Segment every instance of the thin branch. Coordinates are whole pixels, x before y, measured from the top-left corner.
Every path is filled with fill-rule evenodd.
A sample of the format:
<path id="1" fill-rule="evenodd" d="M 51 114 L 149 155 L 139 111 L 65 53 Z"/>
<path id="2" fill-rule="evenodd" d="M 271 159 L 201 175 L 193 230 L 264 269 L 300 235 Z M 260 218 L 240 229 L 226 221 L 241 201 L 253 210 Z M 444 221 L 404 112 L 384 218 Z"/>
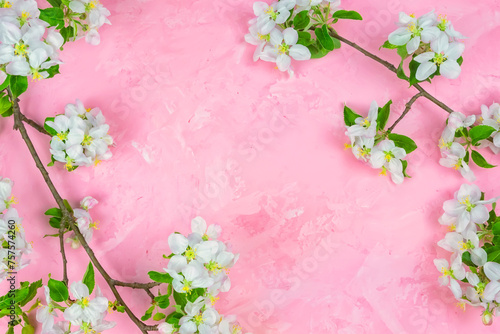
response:
<path id="1" fill-rule="evenodd" d="M 44 128 L 44 127 L 39 124 L 35 121 L 28 118 L 23 114 L 21 114 L 21 117 L 22 121 L 29 125 L 39 132 L 43 134 L 50 135 Z"/>
<path id="2" fill-rule="evenodd" d="M 370 52 L 361 47 L 354 43 L 339 35 L 331 28 L 330 28 L 329 32 L 332 37 L 337 39 L 352 47 L 360 52 L 366 56 L 374 60 L 382 65 L 388 69 L 392 72 L 397 73 L 397 69 L 394 65 Z M 421 94 L 423 96 L 444 110 L 449 113 L 453 113 L 455 111 L 440 101 L 425 90 L 421 85 L 417 83 L 413 85 Z"/>
<path id="3" fill-rule="evenodd" d="M 155 282 L 145 283 L 138 283 L 136 282 L 132 283 L 124 282 L 116 280 L 113 279 L 112 281 L 114 285 L 118 286 L 127 287 L 134 289 L 150 289 L 156 286 L 158 286 L 162 283 Z"/>
<path id="4" fill-rule="evenodd" d="M 394 128 L 406 115 L 411 109 L 411 108 L 413 104 L 419 97 L 423 96 L 422 92 L 418 93 L 410 99 L 408 103 L 406 103 L 406 107 L 405 109 L 399 118 L 395 121 L 393 125 L 388 128 L 387 132 L 390 133 Z"/>
<path id="5" fill-rule="evenodd" d="M 66 224 L 66 220 L 61 218 L 59 231 L 60 251 L 62 256 L 63 270 L 63 281 L 68 288 L 68 284 L 67 263 L 67 259 L 65 253 L 64 239 L 64 235 Z"/>
<path id="6" fill-rule="evenodd" d="M 67 221 L 69 225 L 74 232 L 82 246 L 84 248 L 93 264 L 107 282 L 116 299 L 125 309 L 125 311 L 130 318 L 137 326 L 143 334 L 148 334 L 148 331 L 156 331 L 158 326 L 148 326 L 135 316 L 118 292 L 112 279 L 102 266 L 96 257 L 93 251 L 89 246 L 75 223 L 74 218 L 65 206 L 63 200 L 51 180 L 48 173 L 40 159 L 28 134 L 22 120 L 22 114 L 19 107 L 18 99 L 12 99 L 15 125 L 14 128 L 19 130 L 34 160 L 36 165 L 43 177 L 54 198 L 62 212 L 63 216 L 62 222 Z M 9 91 L 10 96 L 12 96 Z"/>

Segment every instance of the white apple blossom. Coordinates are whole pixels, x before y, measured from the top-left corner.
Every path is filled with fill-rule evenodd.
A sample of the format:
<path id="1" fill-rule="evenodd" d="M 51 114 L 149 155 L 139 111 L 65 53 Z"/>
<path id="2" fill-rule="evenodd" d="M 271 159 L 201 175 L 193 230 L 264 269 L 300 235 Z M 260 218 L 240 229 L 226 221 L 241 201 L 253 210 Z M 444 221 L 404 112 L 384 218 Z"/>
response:
<path id="1" fill-rule="evenodd" d="M 1 213 L 11 206 L 11 205 L 15 203 L 15 199 L 12 195 L 12 190 L 13 182 L 9 179 L 0 177 L 0 213 Z"/>
<path id="2" fill-rule="evenodd" d="M 462 113 L 458 112 L 454 112 L 449 115 L 447 122 L 447 127 L 451 128 L 450 129 L 450 130 L 455 131 L 459 129 L 468 127 L 472 125 L 473 125 L 476 120 L 476 116 L 474 115 L 466 116 Z"/>
<path id="3" fill-rule="evenodd" d="M 217 333 L 218 331 L 217 326 L 220 316 L 216 310 L 206 305 L 205 300 L 201 297 L 199 297 L 194 303 L 188 302 L 184 309 L 186 313 L 179 321 L 180 328 L 179 331 L 180 334 L 206 333 Z"/>
<path id="4" fill-rule="evenodd" d="M 469 229 L 464 235 L 460 233 L 456 232 L 451 232 L 447 233 L 444 239 L 438 242 L 439 246 L 446 250 L 460 254 L 460 255 L 467 251 L 470 252 L 472 261 L 475 265 L 480 266 L 484 265 L 486 263 L 487 255 L 486 251 L 479 246 L 479 238 L 475 232 Z"/>
<path id="5" fill-rule="evenodd" d="M 452 168 L 459 171 L 464 178 L 471 182 L 475 181 L 476 179 L 474 172 L 470 168 L 465 160 L 466 152 L 465 148 L 460 144 L 456 142 L 453 142 L 449 149 L 443 150 L 441 151 L 442 157 L 439 162 L 443 167 Z"/>
<path id="6" fill-rule="evenodd" d="M 406 158 L 406 153 L 404 149 L 399 147 L 396 147 L 393 141 L 386 139 L 377 144 L 371 151 L 370 162 L 373 168 L 382 168 L 382 173 L 389 171 L 391 174 L 391 178 L 394 183 L 398 184 L 402 183 L 404 179 L 402 159 Z"/>
<path id="7" fill-rule="evenodd" d="M 482 119 L 481 124 L 493 127 L 496 130 L 491 135 L 492 142 L 490 142 L 490 148 L 496 153 L 500 152 L 500 104 L 494 103 L 489 107 L 482 105 L 481 107 Z"/>
<path id="8" fill-rule="evenodd" d="M 435 259 L 434 263 L 436 267 L 442 274 L 439 278 L 439 283 L 444 286 L 449 286 L 455 297 L 459 300 L 462 296 L 462 290 L 457 280 L 461 280 L 465 278 L 466 273 L 464 268 L 462 264 L 461 257 L 455 256 L 452 261 L 451 266 L 446 259 Z"/>
<path id="9" fill-rule="evenodd" d="M 36 316 L 37 321 L 42 324 L 42 329 L 41 331 L 43 334 L 56 332 L 58 331 L 57 326 L 54 330 L 55 320 L 57 316 L 54 306 L 52 305 L 52 301 L 50 297 L 50 289 L 46 286 L 44 286 L 44 292 L 47 305 L 42 305 L 37 309 Z"/>
<path id="10" fill-rule="evenodd" d="M 75 104 L 68 104 L 65 108 L 65 114 L 58 115 L 52 120 L 46 120 L 45 125 L 58 133 L 52 137 L 50 150 L 53 160 L 65 163 L 65 167 L 69 172 L 80 166 L 98 165 L 101 161 L 110 159 L 112 156 L 109 146 L 113 145 L 113 140 L 109 133 L 109 125 L 105 123 L 105 119 L 99 108 L 85 109 L 81 101 L 77 100 Z"/>
<path id="11" fill-rule="evenodd" d="M 414 53 L 420 46 L 420 42 L 429 43 L 434 40 L 439 36 L 440 30 L 435 26 L 436 18 L 434 11 L 432 11 L 416 19 L 413 15 L 408 15 L 403 12 L 399 12 L 399 20 L 398 24 L 400 27 L 389 35 L 388 39 L 391 44 L 398 46 L 406 45 L 407 53 L 410 54 Z"/>
<path id="12" fill-rule="evenodd" d="M 255 62 L 262 58 L 268 61 L 272 61 L 272 59 L 264 53 L 265 46 L 269 43 L 270 39 L 270 33 L 264 34 L 259 33 L 256 23 L 254 23 L 249 26 L 249 33 L 245 35 L 245 41 L 250 44 L 257 46 L 254 52 L 253 59 Z"/>
<path id="13" fill-rule="evenodd" d="M 351 144 L 350 146 L 352 150 L 353 155 L 359 160 L 367 162 L 370 157 L 371 151 L 374 145 L 374 137 L 356 136 L 350 136 Z"/>
<path id="14" fill-rule="evenodd" d="M 204 266 L 200 262 L 196 261 L 191 261 L 178 273 L 174 270 L 166 268 L 163 269 L 173 278 L 172 286 L 176 292 L 181 293 L 190 293 L 193 289 L 202 288 L 207 288 L 211 286 L 214 282 L 214 280 L 208 276 L 208 274 Z"/>
<path id="15" fill-rule="evenodd" d="M 97 296 L 91 301 L 88 287 L 80 281 L 71 283 L 70 290 L 75 302 L 64 311 L 64 318 L 68 321 L 70 321 L 72 325 L 81 326 L 83 322 L 93 325 L 98 325 L 102 318 L 102 315 L 107 311 L 108 305 L 108 299 L 102 296 Z"/>
<path id="16" fill-rule="evenodd" d="M 77 208 L 73 210 L 73 216 L 80 232 L 83 236 L 86 242 L 90 243 L 92 239 L 94 230 L 99 229 L 98 222 L 93 220 L 88 210 L 95 206 L 98 202 L 94 198 L 90 196 L 86 196 L 80 203 L 82 208 Z M 71 243 L 72 248 L 78 248 L 81 244 L 73 231 L 66 240 L 67 243 Z"/>
<path id="17" fill-rule="evenodd" d="M 370 138 L 375 137 L 377 129 L 378 105 L 376 101 L 372 101 L 369 110 L 367 118 L 359 117 L 355 120 L 355 124 L 347 128 L 346 135 L 350 137 L 352 142 L 352 137 L 357 136 L 362 136 Z"/>
<path id="18" fill-rule="evenodd" d="M 483 293 L 483 299 L 490 302 L 494 300 L 499 303 L 500 299 L 500 294 L 499 296 L 500 288 L 500 264 L 493 262 L 487 262 L 483 268 L 486 276 L 490 281 L 486 286 Z"/>
<path id="19" fill-rule="evenodd" d="M 457 61 L 461 56 L 465 48 L 463 43 L 454 42 L 450 43 L 444 38 L 439 38 L 435 44 L 433 51 L 423 53 L 415 57 L 414 60 L 420 64 L 416 73 L 416 79 L 420 81 L 426 80 L 431 75 L 435 73 L 439 69 L 440 74 L 445 77 L 451 79 L 456 79 L 460 74 L 461 68 Z"/>
<path id="20" fill-rule="evenodd" d="M 239 323 L 238 324 L 237 319 L 235 315 L 231 315 L 227 316 L 221 316 L 221 319 L 219 323 L 218 328 L 220 334 L 243 334 L 243 330 Z M 246 333 L 249 334 L 251 333 Z"/>
<path id="21" fill-rule="evenodd" d="M 108 18 L 110 14 L 109 10 L 103 6 L 101 2 L 97 0 L 73 0 L 69 2 L 69 8 L 73 13 L 84 14 L 80 16 L 77 15 L 73 20 L 80 21 L 73 26 L 78 29 L 76 39 L 86 36 L 85 37 L 86 42 L 92 45 L 98 45 L 100 42 L 100 36 L 98 30 L 105 24 L 111 24 Z M 70 15 L 70 17 L 75 17 L 75 16 Z"/>
<path id="22" fill-rule="evenodd" d="M 258 1 L 253 4 L 253 8 L 255 16 L 257 16 L 257 20 L 256 24 L 259 32 L 264 35 L 269 34 L 274 28 L 277 24 L 281 24 L 285 22 L 290 16 L 290 10 L 293 9 L 296 3 L 295 0 L 283 0 L 278 2 L 274 2 L 270 5 L 264 2 Z"/>
<path id="23" fill-rule="evenodd" d="M 219 225 L 215 224 L 208 225 L 208 228 L 206 222 L 202 217 L 198 216 L 191 221 L 191 228 L 193 233 L 197 233 L 201 236 L 203 240 L 207 241 L 208 240 L 217 240 L 220 235 L 221 231 L 221 227 Z"/>
<path id="24" fill-rule="evenodd" d="M 456 41 L 467 38 L 460 33 L 456 31 L 450 21 L 448 20 L 446 15 L 439 15 L 436 20 L 436 26 L 439 30 L 439 38 L 445 37 L 452 41 Z"/>
<path id="25" fill-rule="evenodd" d="M 175 333 L 176 330 L 174 326 L 166 322 L 165 322 L 158 324 L 158 332 L 161 334 L 171 334 Z"/>
<path id="26" fill-rule="evenodd" d="M 270 44 L 265 47 L 263 51 L 267 58 L 262 58 L 260 59 L 274 61 L 280 71 L 289 71 L 291 64 L 291 59 L 298 60 L 308 60 L 311 58 L 311 54 L 308 48 L 301 44 L 297 44 L 298 38 L 298 32 L 291 27 L 286 29 L 282 32 L 276 28 L 270 32 Z"/>

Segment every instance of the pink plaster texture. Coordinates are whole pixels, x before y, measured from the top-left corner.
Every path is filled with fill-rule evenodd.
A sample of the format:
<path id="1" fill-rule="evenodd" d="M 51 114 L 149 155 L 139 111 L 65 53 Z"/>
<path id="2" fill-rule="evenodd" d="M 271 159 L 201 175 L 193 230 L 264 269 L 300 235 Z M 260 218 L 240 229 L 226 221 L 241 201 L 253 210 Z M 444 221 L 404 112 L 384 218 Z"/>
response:
<path id="1" fill-rule="evenodd" d="M 457 172 L 440 166 L 437 142 L 447 114 L 423 97 L 415 103 L 411 112 L 397 127 L 397 132 L 413 137 L 420 148 L 408 157 L 410 178 L 399 186 L 353 157 L 346 149 L 342 111 L 344 102 L 360 113 L 366 113 L 372 99 L 381 104 L 393 99 L 393 122 L 416 91 L 378 64 L 345 45 L 323 59 L 294 63 L 295 77 L 279 72 L 269 63 L 251 61 L 254 48 L 243 41 L 252 15 L 252 0 L 187 1 L 183 0 L 102 1 L 111 11 L 112 26 L 101 28 L 101 45 L 95 48 L 82 41 L 66 45 L 62 54 L 61 76 L 31 84 L 20 105 L 27 116 L 39 122 L 62 111 L 65 105 L 79 98 L 89 107 L 101 107 L 116 141 L 113 159 L 94 168 L 80 168 L 69 174 L 59 165 L 48 169 L 60 193 L 74 204 L 89 194 L 101 202 L 91 213 L 101 224 L 90 245 L 114 279 L 148 282 L 148 270 L 161 270 L 167 265 L 161 254 L 168 253 L 167 236 L 174 231 L 189 233 L 191 219 L 197 215 L 222 226 L 223 236 L 242 257 L 231 271 L 232 289 L 216 303 L 221 312 L 237 315 L 246 330 L 255 334 L 281 333 L 348 334 L 379 333 L 499 333 L 500 318 L 490 327 L 483 327 L 479 311 L 469 307 L 465 313 L 457 307 L 449 289 L 438 285 L 433 259 L 444 254 L 435 244 L 446 232 L 436 221 L 442 213 L 442 205 L 464 181 Z M 457 30 L 468 36 L 460 79 L 436 78 L 426 89 L 451 107 L 466 114 L 479 113 L 481 105 L 500 101 L 498 42 L 500 31 L 500 3 L 496 0 L 344 1 L 341 6 L 361 12 L 365 21 L 342 21 L 336 26 L 339 33 L 395 64 L 399 60 L 393 50 L 377 50 L 395 27 L 399 10 L 420 15 L 432 9 L 448 15 Z M 0 120 L 0 175 L 11 178 L 28 239 L 33 242 L 32 264 L 20 272 L 20 281 L 63 277 L 57 239 L 41 237 L 54 232 L 42 212 L 55 205 L 18 132 L 13 131 L 13 118 Z M 490 197 L 500 194 L 499 169 L 483 170 L 473 167 L 482 190 Z M 67 248 L 70 280 L 80 280 L 89 261 L 84 250 Z M 121 290 L 133 311 L 140 316 L 148 306 L 148 298 L 143 291 Z M 108 317 L 119 324 L 109 334 L 139 333 L 126 315 L 113 313 Z M 45 164 L 50 161 L 48 137 L 28 129 Z M 99 274 L 96 281 L 108 298 L 113 296 Z M 492 163 L 500 164 L 498 157 L 485 154 Z"/>

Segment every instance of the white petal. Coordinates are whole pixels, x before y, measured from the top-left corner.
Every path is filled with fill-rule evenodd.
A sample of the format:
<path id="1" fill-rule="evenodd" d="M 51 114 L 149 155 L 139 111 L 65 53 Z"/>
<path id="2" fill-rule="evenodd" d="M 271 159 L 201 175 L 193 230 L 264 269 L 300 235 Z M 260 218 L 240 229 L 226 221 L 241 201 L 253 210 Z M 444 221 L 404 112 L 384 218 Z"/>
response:
<path id="1" fill-rule="evenodd" d="M 311 54 L 308 48 L 302 45 L 298 44 L 292 46 L 289 50 L 289 54 L 293 59 L 298 60 L 308 60 L 311 58 Z"/>
<path id="2" fill-rule="evenodd" d="M 177 254 L 181 254 L 185 252 L 187 248 L 188 244 L 188 241 L 186 237 L 180 234 L 174 233 L 168 237 L 168 243 L 172 253 Z"/>
<path id="3" fill-rule="evenodd" d="M 484 266 L 483 268 L 486 276 L 491 280 L 494 281 L 500 280 L 500 264 L 499 264 L 495 262 L 487 262 Z"/>
<path id="4" fill-rule="evenodd" d="M 449 59 L 440 65 L 440 74 L 445 77 L 449 79 L 457 79 L 461 72 L 461 68 L 459 64 L 455 61 L 451 59 Z"/>
<path id="5" fill-rule="evenodd" d="M 291 62 L 291 57 L 285 54 L 281 54 L 277 56 L 276 62 L 277 66 L 280 71 L 286 71 L 290 68 Z"/>
<path id="6" fill-rule="evenodd" d="M 431 62 L 423 62 L 418 68 L 416 74 L 416 79 L 420 81 L 422 81 L 426 79 L 435 72 L 436 72 L 437 68 L 436 64 L 435 64 Z"/>
<path id="7" fill-rule="evenodd" d="M 298 34 L 296 30 L 292 28 L 288 28 L 283 31 L 283 38 L 286 44 L 290 46 L 294 45 L 297 43 L 298 39 Z"/>

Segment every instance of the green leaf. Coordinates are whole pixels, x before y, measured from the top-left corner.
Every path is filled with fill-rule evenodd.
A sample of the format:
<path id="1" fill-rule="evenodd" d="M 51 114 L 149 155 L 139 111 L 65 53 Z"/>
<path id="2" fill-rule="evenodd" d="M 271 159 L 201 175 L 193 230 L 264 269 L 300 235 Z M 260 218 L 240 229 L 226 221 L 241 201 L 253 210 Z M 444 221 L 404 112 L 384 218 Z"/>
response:
<path id="1" fill-rule="evenodd" d="M 192 302 L 196 301 L 196 299 L 200 296 L 204 296 L 206 291 L 206 289 L 202 288 L 195 288 L 197 289 L 193 289 L 187 296 L 188 301 Z"/>
<path id="2" fill-rule="evenodd" d="M 60 29 L 60 32 L 64 39 L 65 44 L 66 43 L 75 37 L 75 32 L 73 27 L 72 26 L 68 26 Z"/>
<path id="3" fill-rule="evenodd" d="M 35 331 L 34 327 L 30 325 L 27 325 L 22 328 L 22 332 L 20 333 L 25 334 L 34 334 L 35 332 Z"/>
<path id="4" fill-rule="evenodd" d="M 408 57 L 408 55 L 406 45 L 402 45 L 397 47 L 397 53 L 401 58 L 402 61 Z"/>
<path id="5" fill-rule="evenodd" d="M 500 263 L 500 246 L 495 246 L 491 247 L 490 246 L 487 250 L 486 248 L 487 256 L 487 261 L 489 262 L 493 262 Z"/>
<path id="6" fill-rule="evenodd" d="M 95 285 L 95 280 L 94 269 L 91 261 L 89 264 L 83 277 L 83 278 L 82 282 L 88 287 L 89 291 L 89 293 L 92 293 L 94 289 Z"/>
<path id="7" fill-rule="evenodd" d="M 154 271 L 149 271 L 148 274 L 150 278 L 151 279 L 156 282 L 163 283 L 172 283 L 172 277 L 167 273 L 162 273 Z"/>
<path id="8" fill-rule="evenodd" d="M 159 295 L 161 296 L 156 296 L 154 299 L 158 304 L 159 307 L 163 309 L 167 308 L 170 304 L 169 295 Z"/>
<path id="9" fill-rule="evenodd" d="M 401 160 L 403 167 L 403 173 L 404 177 L 411 178 L 411 176 L 407 174 L 406 169 L 407 171 L 408 162 L 405 160 Z"/>
<path id="10" fill-rule="evenodd" d="M 327 25 L 324 25 L 320 28 L 316 28 L 315 30 L 315 34 L 317 38 L 317 39 L 323 48 L 329 51 L 335 50 L 334 49 L 334 43 L 332 38 L 329 34 Z"/>
<path id="11" fill-rule="evenodd" d="M 489 164 L 483 156 L 478 152 L 474 150 L 472 150 L 471 153 L 471 157 L 475 164 L 483 168 L 492 168 L 497 166 Z"/>
<path id="12" fill-rule="evenodd" d="M 5 95 L 0 98 L 0 114 L 3 115 L 3 114 L 8 112 L 11 108 L 12 110 L 12 104 L 8 95 Z"/>
<path id="13" fill-rule="evenodd" d="M 304 11 L 299 12 L 295 17 L 293 21 L 294 28 L 297 30 L 304 29 L 309 25 L 310 21 L 309 12 L 308 10 L 304 10 Z"/>
<path id="14" fill-rule="evenodd" d="M 73 213 L 73 209 L 68 201 L 69 200 L 63 199 L 63 203 L 66 208 L 71 214 Z"/>
<path id="15" fill-rule="evenodd" d="M 298 32 L 298 39 L 297 44 L 300 44 L 306 46 L 310 45 L 312 43 L 311 34 L 307 32 L 299 31 Z"/>
<path id="16" fill-rule="evenodd" d="M 10 327 L 10 325 L 6 333 L 7 334 L 15 334 L 14 331 L 13 327 Z"/>
<path id="17" fill-rule="evenodd" d="M 55 65 L 45 70 L 48 72 L 49 76 L 46 78 L 51 78 L 55 76 L 56 74 L 60 74 L 59 69 L 59 65 Z"/>
<path id="18" fill-rule="evenodd" d="M 409 65 L 410 71 L 410 75 L 409 79 L 410 85 L 411 86 L 415 84 L 420 82 L 420 81 L 416 79 L 416 74 L 417 70 L 420 65 L 421 64 L 414 60 L 411 60 L 410 64 Z"/>
<path id="19" fill-rule="evenodd" d="M 27 90 L 28 86 L 28 82 L 27 77 L 23 76 L 11 76 L 10 79 L 10 88 L 14 97 L 18 97 Z"/>
<path id="20" fill-rule="evenodd" d="M 417 147 L 416 143 L 410 138 L 406 136 L 392 133 L 391 132 L 388 136 L 389 139 L 393 141 L 397 147 L 399 147 L 403 148 L 406 152 L 408 154 L 414 151 Z"/>
<path id="21" fill-rule="evenodd" d="M 187 303 L 187 294 L 185 293 L 179 293 L 175 291 L 173 293 L 174 299 L 177 305 L 179 305 L 183 310 L 186 305 Z"/>
<path id="22" fill-rule="evenodd" d="M 392 104 L 392 100 L 389 100 L 382 108 L 378 107 L 377 126 L 377 130 L 383 130 L 385 127 L 387 123 L 390 113 L 390 105 Z"/>
<path id="23" fill-rule="evenodd" d="M 64 13 L 62 9 L 57 7 L 51 7 L 53 8 L 40 9 L 40 14 L 39 18 L 44 21 L 50 24 L 48 25 L 50 26 L 57 26 L 60 30 L 60 28 L 64 27 Z"/>
<path id="24" fill-rule="evenodd" d="M 385 41 L 383 45 L 378 49 L 380 50 L 381 48 L 392 49 L 396 49 L 399 47 L 397 46 L 392 44 L 388 41 Z"/>
<path id="25" fill-rule="evenodd" d="M 332 15 L 333 18 L 344 19 L 358 20 L 362 20 L 362 17 L 358 12 L 354 11 L 339 10 L 335 12 Z"/>
<path id="26" fill-rule="evenodd" d="M 321 58 L 325 56 L 329 53 L 329 51 L 322 47 L 318 40 L 313 41 L 315 42 L 307 46 L 311 54 L 311 59 L 317 59 Z"/>
<path id="27" fill-rule="evenodd" d="M 44 122 L 44 128 L 51 136 L 55 136 L 57 135 L 57 131 L 56 131 L 52 128 L 46 124 L 49 121 L 53 122 L 55 118 L 56 117 L 47 117 Z"/>
<path id="28" fill-rule="evenodd" d="M 467 265 L 469 266 L 476 267 L 476 265 L 472 262 L 471 258 L 471 254 L 467 251 L 462 254 L 462 262 Z"/>
<path id="29" fill-rule="evenodd" d="M 49 223 L 51 227 L 58 229 L 60 228 L 61 218 L 57 217 L 52 217 L 49 219 Z"/>
<path id="30" fill-rule="evenodd" d="M 495 236 L 500 236 L 500 223 L 494 223 L 492 226 L 492 231 Z"/>
<path id="31" fill-rule="evenodd" d="M 168 315 L 166 318 L 166 322 L 175 326 L 177 326 L 181 317 L 183 317 L 183 313 L 181 313 L 176 310 Z"/>
<path id="32" fill-rule="evenodd" d="M 66 301 L 69 297 L 68 289 L 66 285 L 61 281 L 58 281 L 53 279 L 49 279 L 48 286 L 50 290 L 50 297 L 56 302 L 61 302 Z"/>
<path id="33" fill-rule="evenodd" d="M 50 4 L 54 7 L 60 7 L 62 3 L 61 0 L 47 0 L 49 3 Z"/>
<path id="34" fill-rule="evenodd" d="M 20 306 L 23 307 L 35 297 L 39 288 L 42 287 L 43 284 L 41 279 L 37 281 L 36 281 L 29 285 L 28 292 L 25 298 L 19 302 Z"/>
<path id="35" fill-rule="evenodd" d="M 361 116 L 357 114 L 352 110 L 346 106 L 344 106 L 344 121 L 346 126 L 351 126 L 355 124 L 355 120 Z"/>
<path id="36" fill-rule="evenodd" d="M 10 81 L 10 75 L 7 74 L 7 76 L 3 83 L 1 84 L 0 85 L 0 91 L 4 90 L 9 85 Z"/>
<path id="37" fill-rule="evenodd" d="M 153 316 L 153 320 L 158 321 L 159 321 L 165 318 L 167 316 L 163 313 L 157 313 Z"/>
<path id="38" fill-rule="evenodd" d="M 397 71 L 396 73 L 398 78 L 403 79 L 401 80 L 409 81 L 409 79 L 404 70 L 403 65 L 403 59 L 397 69 Z"/>
<path id="39" fill-rule="evenodd" d="M 48 209 L 44 214 L 49 216 L 60 217 L 61 219 L 62 215 L 62 211 L 58 208 L 50 208 L 52 209 Z"/>
<path id="40" fill-rule="evenodd" d="M 153 305 L 147 309 L 146 312 L 141 318 L 142 321 L 145 321 L 151 318 L 153 312 L 155 308 L 155 305 Z"/>
<path id="41" fill-rule="evenodd" d="M 461 66 L 463 62 L 463 57 L 462 56 L 457 59 L 457 63 Z"/>
<path id="42" fill-rule="evenodd" d="M 466 154 L 464 158 L 464 160 L 468 165 L 470 158 L 470 152 L 468 151 L 466 151 Z"/>
<path id="43" fill-rule="evenodd" d="M 483 140 L 491 136 L 492 133 L 496 131 L 493 127 L 486 125 L 479 125 L 470 129 L 469 134 L 472 140 L 472 144 L 475 145 L 479 142 L 477 141 Z"/>

